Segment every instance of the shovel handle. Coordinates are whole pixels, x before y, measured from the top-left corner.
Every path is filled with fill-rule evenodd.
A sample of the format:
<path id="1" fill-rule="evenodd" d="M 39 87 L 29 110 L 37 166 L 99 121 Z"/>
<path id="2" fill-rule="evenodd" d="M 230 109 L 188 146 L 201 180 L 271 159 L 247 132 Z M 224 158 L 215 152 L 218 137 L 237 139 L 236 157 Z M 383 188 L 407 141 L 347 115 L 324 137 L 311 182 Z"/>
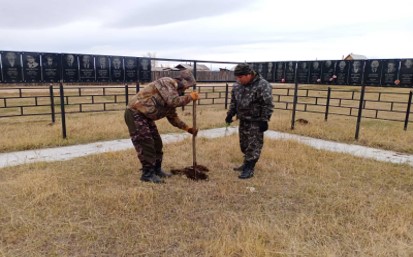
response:
<path id="1" fill-rule="evenodd" d="M 196 136 L 194 135 L 195 133 L 192 136 L 192 142 L 193 160 L 193 168 L 195 169 L 197 163 L 196 158 Z M 193 101 L 193 129 L 196 130 L 196 101 Z"/>

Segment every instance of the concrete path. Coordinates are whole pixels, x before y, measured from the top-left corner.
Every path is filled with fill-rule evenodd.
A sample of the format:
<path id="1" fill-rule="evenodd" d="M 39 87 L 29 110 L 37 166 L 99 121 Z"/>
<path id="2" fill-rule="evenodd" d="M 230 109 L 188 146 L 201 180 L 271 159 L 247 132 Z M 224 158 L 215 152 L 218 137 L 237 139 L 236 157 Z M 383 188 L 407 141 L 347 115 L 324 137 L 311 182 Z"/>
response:
<path id="1" fill-rule="evenodd" d="M 67 160 L 92 154 L 124 150 L 134 148 L 129 138 L 121 140 L 106 141 L 80 145 L 24 151 L 5 153 L 0 153 L 0 168 L 43 161 L 47 162 L 52 161 Z M 330 151 L 351 154 L 360 157 L 401 164 L 404 163 L 413 166 L 413 155 L 402 154 L 391 151 L 386 151 L 372 148 L 317 139 L 291 134 L 272 131 L 266 131 L 265 137 L 278 140 L 294 140 L 318 149 Z M 238 133 L 238 127 L 229 127 L 228 129 L 224 128 L 219 128 L 199 131 L 198 137 L 211 138 L 216 138 Z M 166 134 L 162 135 L 163 143 L 169 143 L 178 142 L 191 137 L 189 133 L 175 133 L 171 134 Z"/>

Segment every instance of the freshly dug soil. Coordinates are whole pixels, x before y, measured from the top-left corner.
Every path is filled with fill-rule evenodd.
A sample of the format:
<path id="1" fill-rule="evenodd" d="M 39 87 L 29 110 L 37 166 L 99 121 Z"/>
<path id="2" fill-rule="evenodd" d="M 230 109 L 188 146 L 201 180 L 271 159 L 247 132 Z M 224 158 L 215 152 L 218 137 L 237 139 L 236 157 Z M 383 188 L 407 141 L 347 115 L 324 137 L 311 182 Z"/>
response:
<path id="1" fill-rule="evenodd" d="M 186 175 L 187 178 L 194 180 L 206 180 L 208 179 L 208 175 L 204 172 L 208 172 L 209 170 L 208 168 L 202 165 L 196 165 L 195 168 L 192 166 L 186 167 L 182 169 L 171 169 L 171 173 L 174 175 Z"/>

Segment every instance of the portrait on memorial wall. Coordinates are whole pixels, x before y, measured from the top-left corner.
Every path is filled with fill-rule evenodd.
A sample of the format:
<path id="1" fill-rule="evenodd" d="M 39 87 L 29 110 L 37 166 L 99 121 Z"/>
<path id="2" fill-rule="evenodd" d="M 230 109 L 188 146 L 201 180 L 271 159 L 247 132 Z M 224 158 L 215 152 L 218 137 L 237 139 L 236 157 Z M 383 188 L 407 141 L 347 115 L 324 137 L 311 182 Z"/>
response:
<path id="1" fill-rule="evenodd" d="M 379 86 L 381 83 L 381 73 L 382 69 L 381 60 L 374 59 L 372 60 L 367 60 L 366 63 L 366 68 L 364 74 L 364 84 L 366 85 Z"/>
<path id="2" fill-rule="evenodd" d="M 124 73 L 123 62 L 123 58 L 118 56 L 112 56 L 111 58 L 110 56 L 111 64 L 111 81 L 116 82 L 120 82 L 124 81 Z"/>
<path id="3" fill-rule="evenodd" d="M 364 61 L 360 60 L 352 60 L 354 61 L 350 61 L 350 72 L 348 82 L 351 85 L 361 85 L 362 83 L 363 73 L 363 69 Z"/>
<path id="4" fill-rule="evenodd" d="M 139 62 L 138 72 L 139 76 L 139 81 L 144 82 L 150 82 L 151 80 L 152 75 L 151 70 L 151 62 L 149 58 L 138 58 Z"/>
<path id="5" fill-rule="evenodd" d="M 14 83 L 23 82 L 22 69 L 21 53 L 17 52 L 13 52 L 7 51 L 9 52 L 2 52 L 1 57 L 2 64 L 2 68 L 3 82 Z"/>
<path id="6" fill-rule="evenodd" d="M 400 86 L 404 86 L 411 87 L 413 86 L 413 59 L 402 59 L 401 62 L 399 78 L 400 82 Z"/>
<path id="7" fill-rule="evenodd" d="M 81 55 L 79 56 L 80 62 L 80 81 L 83 82 L 92 82 L 96 81 L 95 73 L 94 56 L 92 55 Z"/>
<path id="8" fill-rule="evenodd" d="M 137 82 L 137 58 L 135 57 L 126 57 L 124 58 L 125 66 L 125 81 L 128 82 Z"/>
<path id="9" fill-rule="evenodd" d="M 62 57 L 62 72 L 63 82 L 79 82 L 79 60 L 78 55 L 74 54 L 63 54 Z"/>
<path id="10" fill-rule="evenodd" d="M 22 54 L 23 62 L 23 81 L 26 82 L 33 83 L 37 83 L 41 82 L 41 73 L 40 58 L 40 54 L 38 53 L 28 53 L 26 52 Z"/>
<path id="11" fill-rule="evenodd" d="M 330 60 L 326 60 L 321 62 L 321 82 L 324 84 L 335 84 L 336 82 L 335 67 L 335 63 L 337 62 Z"/>
<path id="12" fill-rule="evenodd" d="M 298 62 L 297 78 L 297 82 L 300 83 L 307 84 L 309 81 L 309 71 L 310 71 L 309 67 L 309 63 L 306 61 L 302 61 Z"/>
<path id="13" fill-rule="evenodd" d="M 285 79 L 287 83 L 294 83 L 295 81 L 295 76 L 296 62 L 292 61 L 290 61 L 286 63 L 285 75 Z"/>
<path id="14" fill-rule="evenodd" d="M 275 62 L 274 64 L 275 72 L 275 76 L 274 81 L 278 83 L 282 82 L 280 83 L 286 82 L 285 71 L 285 62 Z"/>
<path id="15" fill-rule="evenodd" d="M 42 65 L 42 71 L 43 81 L 46 82 L 59 82 L 60 80 L 61 75 L 60 60 L 60 56 L 59 54 L 51 53 L 45 53 L 41 55 Z"/>
<path id="16" fill-rule="evenodd" d="M 109 57 L 107 56 L 95 56 L 96 64 L 96 81 L 101 82 L 107 82 L 110 80 L 109 61 Z"/>
<path id="17" fill-rule="evenodd" d="M 390 59 L 388 60 L 383 60 L 382 63 L 381 85 L 386 86 L 396 86 L 395 82 L 399 79 L 398 75 L 400 60 L 396 59 Z"/>

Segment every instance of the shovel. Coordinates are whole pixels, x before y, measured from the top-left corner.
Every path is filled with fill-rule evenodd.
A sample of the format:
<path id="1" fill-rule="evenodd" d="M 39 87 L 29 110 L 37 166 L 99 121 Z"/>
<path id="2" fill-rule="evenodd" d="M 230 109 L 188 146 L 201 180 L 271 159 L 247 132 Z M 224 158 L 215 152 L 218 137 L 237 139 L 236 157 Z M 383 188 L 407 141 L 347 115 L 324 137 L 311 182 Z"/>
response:
<path id="1" fill-rule="evenodd" d="M 204 180 L 208 179 L 208 175 L 204 172 L 208 172 L 209 170 L 208 168 L 202 165 L 198 165 L 197 163 L 196 156 L 196 136 L 197 132 L 192 135 L 192 147 L 193 161 L 193 165 L 189 167 L 185 167 L 183 170 L 175 169 L 171 170 L 171 173 L 175 175 L 181 174 L 185 174 L 187 178 L 194 180 Z M 193 129 L 196 130 L 196 103 L 194 100 L 193 105 Z"/>
<path id="2" fill-rule="evenodd" d="M 170 171 L 174 175 L 180 175 L 185 174 L 187 178 L 194 180 L 203 180 L 208 179 L 208 175 L 204 172 L 206 172 L 210 170 L 206 167 L 202 165 L 198 165 L 196 162 L 196 134 L 198 133 L 194 133 L 193 135 L 192 133 L 192 166 L 188 167 L 186 167 L 183 169 L 174 169 Z M 192 127 L 196 130 L 196 101 L 192 102 Z"/>
<path id="3" fill-rule="evenodd" d="M 192 136 L 192 144 L 193 162 L 193 168 L 195 169 L 197 167 L 196 154 L 196 134 L 198 133 L 194 133 Z M 196 124 L 196 101 L 193 101 L 193 127 L 195 130 L 197 129 Z"/>
<path id="4" fill-rule="evenodd" d="M 206 172 L 210 170 L 206 167 L 202 165 L 198 165 L 197 163 L 196 156 L 196 135 L 197 133 L 196 133 L 192 135 L 192 142 L 193 162 L 193 166 L 188 168 L 186 168 L 186 172 L 185 173 L 188 178 L 195 180 L 203 180 L 208 178 L 208 175 L 203 172 Z M 196 117 L 196 106 L 197 104 L 195 100 L 193 103 L 193 128 L 197 130 Z"/>

